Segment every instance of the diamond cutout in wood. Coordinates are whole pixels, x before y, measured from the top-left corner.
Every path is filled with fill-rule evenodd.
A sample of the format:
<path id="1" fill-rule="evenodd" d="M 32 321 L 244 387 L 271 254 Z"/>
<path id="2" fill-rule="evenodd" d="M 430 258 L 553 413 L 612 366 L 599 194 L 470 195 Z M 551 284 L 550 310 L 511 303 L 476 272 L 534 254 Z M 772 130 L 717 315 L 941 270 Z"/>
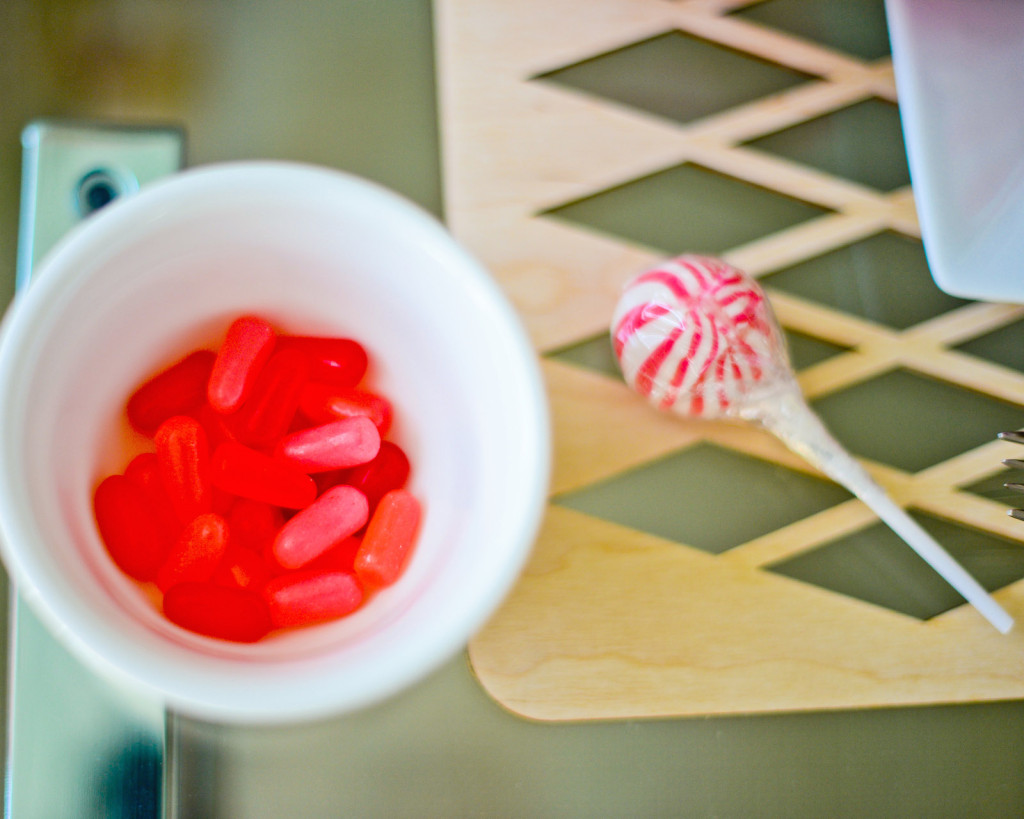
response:
<path id="1" fill-rule="evenodd" d="M 809 76 L 678 31 L 672 31 L 572 65 L 539 75 L 534 79 L 550 81 L 681 122 L 687 122 L 719 112 L 764 96 L 780 92 L 807 80 Z"/>
<path id="2" fill-rule="evenodd" d="M 617 363 L 608 333 L 603 333 L 549 353 L 549 357 L 563 362 L 595 371 L 614 378 L 621 379 L 621 372 Z"/>
<path id="3" fill-rule="evenodd" d="M 836 436 L 852 453 L 911 472 L 916 472 L 993 440 L 998 431 L 1015 428 L 1023 415 L 1020 407 L 938 380 L 900 369 L 892 371 L 815 400 L 812 405 Z M 878 423 L 865 424 L 865 418 L 876 418 Z"/>
<path id="4" fill-rule="evenodd" d="M 1024 483 L 1024 472 L 1007 468 L 1003 468 L 993 474 L 980 481 L 973 482 L 963 487 L 964 491 L 970 492 L 1008 507 L 1019 508 L 1024 507 L 1024 495 L 1011 489 L 1006 488 L 1004 484 L 1008 482 Z M 1024 522 L 1021 522 L 1022 534 L 1024 534 Z M 1024 458 L 1024 447 L 1020 455 Z"/>
<path id="5" fill-rule="evenodd" d="M 705 443 L 664 457 L 594 485 L 554 498 L 559 505 L 717 554 L 849 499 L 849 493 L 831 482 Z M 651 504 L 649 499 L 658 495 L 666 485 L 672 487 L 673 503 Z M 736 514 L 739 508 L 750 514 Z"/>
<path id="6" fill-rule="evenodd" d="M 667 254 L 687 252 L 720 253 L 828 212 L 823 209 L 693 164 L 687 163 L 595 193 L 586 198 L 550 209 L 541 215 L 558 218 L 601 231 Z"/>
<path id="7" fill-rule="evenodd" d="M 956 349 L 1019 371 L 1024 372 L 1024 319 L 1006 325 L 958 345 Z M 1024 423 L 1024 412 L 1022 418 L 1018 425 Z"/>
<path id="8" fill-rule="evenodd" d="M 883 0 L 845 0 L 839 4 L 831 0 L 765 0 L 734 12 L 734 16 L 789 32 L 811 41 L 824 44 L 843 52 L 869 60 L 877 60 L 890 54 L 890 42 Z"/>
<path id="9" fill-rule="evenodd" d="M 887 528 L 878 524 L 770 567 L 771 571 L 922 619 L 928 619 L 963 604 L 962 598 L 908 546 Z M 990 592 L 1004 587 L 1024 577 L 1024 551 L 1019 544 L 984 532 L 969 529 L 928 515 L 914 514 L 919 523 Z"/>
<path id="10" fill-rule="evenodd" d="M 786 339 L 792 366 L 798 372 L 806 368 L 827 360 L 847 349 L 841 346 L 804 334 L 784 329 L 784 334 Z"/>
<path id="11" fill-rule="evenodd" d="M 763 284 L 900 330 L 969 303 L 944 293 L 934 284 L 920 240 L 889 232 L 884 232 L 815 257 L 762 278 Z"/>
<path id="12" fill-rule="evenodd" d="M 902 129 L 897 105 L 878 99 L 869 99 L 747 142 L 747 146 L 801 163 L 882 191 L 890 191 L 911 184 L 903 142 Z"/>

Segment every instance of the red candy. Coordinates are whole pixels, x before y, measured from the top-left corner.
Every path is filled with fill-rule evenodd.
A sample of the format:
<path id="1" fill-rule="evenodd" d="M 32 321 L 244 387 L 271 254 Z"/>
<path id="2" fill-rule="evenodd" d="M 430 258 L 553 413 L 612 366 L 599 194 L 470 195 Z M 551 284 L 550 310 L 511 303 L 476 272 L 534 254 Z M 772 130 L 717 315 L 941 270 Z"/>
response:
<path id="1" fill-rule="evenodd" d="M 204 583 L 185 582 L 169 588 L 163 599 L 163 611 L 170 621 L 188 630 L 215 638 L 245 643 L 256 642 L 267 634 L 272 626 L 267 606 L 262 597 L 251 590 Z"/>
<path id="2" fill-rule="evenodd" d="M 418 500 L 406 490 L 393 490 L 382 498 L 368 526 L 355 561 L 356 575 L 366 587 L 375 588 L 389 585 L 395 582 L 402 572 L 416 536 L 421 516 L 421 509 Z"/>
<path id="3" fill-rule="evenodd" d="M 381 440 L 377 427 L 367 418 L 357 416 L 340 420 L 292 433 L 283 438 L 277 447 L 276 455 L 309 473 L 349 467 L 365 463 L 373 459 L 379 451 Z"/>
<path id="4" fill-rule="evenodd" d="M 168 544 L 176 539 L 182 528 L 182 524 L 175 514 L 161 476 L 157 457 L 155 453 L 147 452 L 134 457 L 125 469 L 124 476 L 143 490 L 148 498 L 153 515 L 153 522 L 165 537 Z"/>
<path id="5" fill-rule="evenodd" d="M 94 495 L 94 511 L 101 537 L 116 564 L 128 575 L 140 581 L 146 581 L 154 579 L 170 545 L 166 534 L 159 529 L 144 490 L 124 476 L 112 475 L 100 483 Z"/>
<path id="6" fill-rule="evenodd" d="M 161 591 L 166 591 L 177 583 L 208 581 L 227 553 L 229 533 L 226 521 L 220 516 L 213 513 L 206 513 L 196 517 L 185 527 L 156 575 L 156 584 Z"/>
<path id="7" fill-rule="evenodd" d="M 121 475 L 111 475 L 98 484 L 93 499 L 97 529 L 113 561 L 127 576 L 149 586 L 148 594 L 160 594 L 164 616 L 180 627 L 208 637 L 237 642 L 256 642 L 274 629 L 308 626 L 345 616 L 361 607 L 376 589 L 394 582 L 404 569 L 419 525 L 420 505 L 404 488 L 410 473 L 409 459 L 398 445 L 386 439 L 393 418 L 390 400 L 362 384 L 369 366 L 366 350 L 353 339 L 280 335 L 260 316 L 243 316 L 230 323 L 219 351 L 196 350 L 143 382 L 126 401 L 125 412 L 131 427 L 152 439 L 155 451 L 135 454 Z"/>
<path id="8" fill-rule="evenodd" d="M 186 416 L 175 416 L 162 423 L 155 435 L 156 451 L 159 471 L 173 510 L 182 523 L 186 523 L 196 516 L 212 509 L 212 495 L 210 481 L 210 460 L 206 433 L 196 419 Z"/>
<path id="9" fill-rule="evenodd" d="M 273 350 L 276 338 L 273 328 L 262 318 L 247 316 L 235 320 L 228 329 L 224 343 L 217 354 L 207 386 L 207 397 L 210 404 L 218 412 L 229 413 L 238 409 L 253 387 L 256 377 Z"/>
<path id="10" fill-rule="evenodd" d="M 277 627 L 304 626 L 323 622 L 347 615 L 358 608 L 362 604 L 364 593 L 357 580 L 352 574 L 344 572 L 295 572 L 274 578 L 265 585 L 264 595 L 273 625 Z"/>
<path id="11" fill-rule="evenodd" d="M 342 481 L 361 490 L 366 496 L 371 509 L 375 509 L 380 500 L 387 492 L 404 487 L 410 473 L 410 462 L 403 450 L 391 441 L 382 441 L 379 451 L 374 459 L 364 464 L 353 468 L 340 477 Z"/>
<path id="12" fill-rule="evenodd" d="M 286 350 L 273 354 L 263 368 L 253 388 L 252 393 L 241 408 L 231 418 L 230 426 L 238 440 L 256 448 L 274 443 L 287 429 L 297 409 L 301 392 L 310 375 L 310 363 L 305 354 L 298 350 Z"/>
<path id="13" fill-rule="evenodd" d="M 228 548 L 223 558 L 215 569 L 210 579 L 214 584 L 232 587 L 260 589 L 270 576 L 270 570 L 260 555 L 246 548 L 229 543 Z"/>
<path id="14" fill-rule="evenodd" d="M 152 435 L 162 422 L 175 415 L 191 414 L 204 403 L 207 385 L 216 354 L 208 350 L 200 350 L 189 355 L 143 384 L 128 400 L 126 408 L 127 417 L 132 426 L 145 434 Z"/>
<path id="15" fill-rule="evenodd" d="M 215 486 L 228 493 L 290 509 L 300 509 L 315 501 L 317 491 L 315 480 L 291 464 L 271 457 L 233 441 L 225 441 L 219 445 L 212 458 L 212 481 Z"/>
<path id="16" fill-rule="evenodd" d="M 146 452 L 138 455 L 131 460 L 125 469 L 124 475 L 137 485 L 155 496 L 166 499 L 166 494 L 160 474 L 158 460 L 156 454 L 152 452 Z"/>
<path id="17" fill-rule="evenodd" d="M 302 568 L 306 570 L 324 572 L 344 572 L 353 573 L 355 557 L 361 545 L 361 539 L 354 535 L 346 538 L 339 543 L 331 547 Z"/>
<path id="18" fill-rule="evenodd" d="M 282 568 L 291 569 L 302 567 L 363 527 L 367 522 L 368 506 L 365 496 L 358 490 L 348 486 L 337 486 L 327 491 L 312 504 L 285 523 L 276 536 L 272 548 L 273 557 Z"/>
<path id="19" fill-rule="evenodd" d="M 198 411 L 195 416 L 206 431 L 210 449 L 212 453 L 219 444 L 226 440 L 236 440 L 235 432 L 231 427 L 230 420 L 232 416 L 223 415 L 212 408 L 209 404 L 205 403 Z"/>
<path id="20" fill-rule="evenodd" d="M 355 388 L 339 388 L 326 384 L 312 382 L 306 386 L 300 399 L 300 408 L 303 414 L 315 423 L 325 423 L 342 418 L 357 416 L 367 417 L 376 425 L 382 436 L 386 435 L 391 426 L 393 411 L 390 402 L 379 394 Z"/>
<path id="21" fill-rule="evenodd" d="M 368 356 L 362 345 L 352 339 L 315 337 L 283 336 L 278 338 L 277 348 L 299 350 L 308 357 L 312 365 L 310 376 L 311 380 L 340 387 L 355 387 L 366 373 L 368 365 Z"/>
<path id="22" fill-rule="evenodd" d="M 263 554 L 271 544 L 277 532 L 284 523 L 284 517 L 280 508 L 271 504 L 246 498 L 237 498 L 227 516 L 233 543 L 258 554 Z"/>

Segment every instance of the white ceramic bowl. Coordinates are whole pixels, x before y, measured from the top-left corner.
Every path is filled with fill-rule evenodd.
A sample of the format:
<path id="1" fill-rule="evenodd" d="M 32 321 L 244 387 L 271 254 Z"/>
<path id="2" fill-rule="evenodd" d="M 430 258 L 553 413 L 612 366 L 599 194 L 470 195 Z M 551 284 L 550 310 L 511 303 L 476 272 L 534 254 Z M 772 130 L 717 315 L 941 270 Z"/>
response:
<path id="1" fill-rule="evenodd" d="M 505 597 L 528 556 L 543 509 L 550 464 L 547 406 L 532 347 L 513 312 L 486 271 L 462 250 L 433 218 L 390 191 L 336 171 L 288 163 L 259 162 L 200 167 L 170 178 L 101 211 L 67 236 L 37 268 L 34 284 L 11 305 L 0 335 L 0 522 L 3 558 L 22 597 L 65 644 L 88 665 L 136 684 L 178 711 L 223 722 L 276 722 L 308 719 L 365 706 L 410 685 L 459 651 Z M 415 553 L 402 579 L 349 618 L 249 645 L 225 643 L 182 631 L 165 620 L 136 585 L 113 567 L 98 536 L 92 512 L 92 492 L 100 478 L 125 466 L 118 430 L 124 399 L 145 374 L 222 332 L 230 318 L 242 313 L 259 313 L 290 332 L 348 336 L 360 340 L 371 353 L 374 383 L 396 403 L 393 436 L 408 452 L 414 468 L 410 489 L 424 501 L 424 520 Z"/>

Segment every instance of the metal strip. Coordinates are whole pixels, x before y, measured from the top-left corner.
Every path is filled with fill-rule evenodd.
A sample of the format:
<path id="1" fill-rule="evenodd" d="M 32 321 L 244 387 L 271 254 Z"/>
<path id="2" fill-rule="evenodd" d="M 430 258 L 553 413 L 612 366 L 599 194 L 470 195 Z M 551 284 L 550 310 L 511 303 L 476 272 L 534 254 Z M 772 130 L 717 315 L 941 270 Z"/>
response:
<path id="1" fill-rule="evenodd" d="M 176 814 L 172 802 L 172 765 L 167 763 L 169 718 L 161 704 L 100 679 L 74 659 L 47 631 L 11 588 L 8 634 L 8 723 L 5 804 L 7 817 L 170 819 Z M 115 197 L 129 195 L 151 181 L 179 170 L 183 163 L 183 133 L 175 128 L 136 128 L 40 121 L 29 124 L 23 132 L 23 173 L 17 280 L 19 290 L 30 283 L 36 263 L 62 235 Z"/>

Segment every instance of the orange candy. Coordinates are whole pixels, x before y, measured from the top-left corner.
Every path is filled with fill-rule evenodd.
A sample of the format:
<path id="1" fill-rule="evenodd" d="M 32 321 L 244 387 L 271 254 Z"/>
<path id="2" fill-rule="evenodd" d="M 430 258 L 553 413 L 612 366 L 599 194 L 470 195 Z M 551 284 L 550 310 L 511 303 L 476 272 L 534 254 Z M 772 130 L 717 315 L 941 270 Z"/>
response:
<path id="1" fill-rule="evenodd" d="M 411 551 L 419 527 L 421 516 L 421 506 L 415 496 L 403 489 L 388 492 L 381 500 L 370 521 L 355 560 L 356 575 L 367 588 L 388 586 L 395 582 L 402 572 Z"/>

